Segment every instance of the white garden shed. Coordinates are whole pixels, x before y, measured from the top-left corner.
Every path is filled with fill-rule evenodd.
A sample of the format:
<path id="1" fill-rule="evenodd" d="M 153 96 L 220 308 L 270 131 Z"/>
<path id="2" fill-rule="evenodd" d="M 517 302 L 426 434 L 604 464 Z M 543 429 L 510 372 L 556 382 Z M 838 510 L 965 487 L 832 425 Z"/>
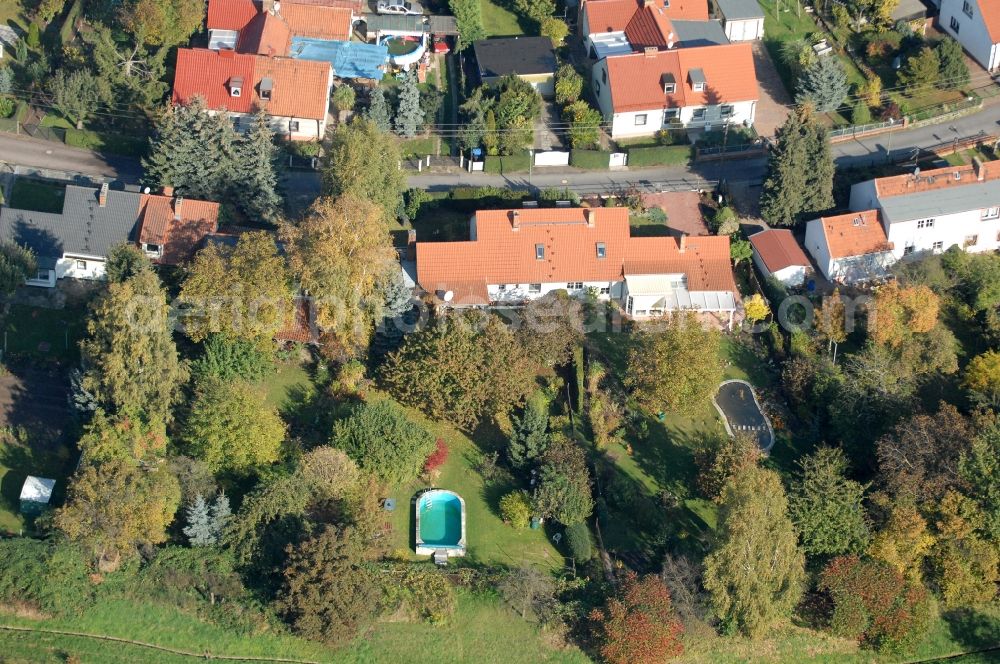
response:
<path id="1" fill-rule="evenodd" d="M 732 42 L 758 40 L 764 37 L 764 13 L 757 0 L 715 0 L 718 17 L 722 22 L 726 37 Z"/>

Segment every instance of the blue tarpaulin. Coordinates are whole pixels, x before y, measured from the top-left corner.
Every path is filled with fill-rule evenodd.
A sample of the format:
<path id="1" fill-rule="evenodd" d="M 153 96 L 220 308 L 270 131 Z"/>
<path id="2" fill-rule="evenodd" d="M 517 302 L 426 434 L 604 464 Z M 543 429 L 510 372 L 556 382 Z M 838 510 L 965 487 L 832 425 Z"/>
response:
<path id="1" fill-rule="evenodd" d="M 292 58 L 330 62 L 335 76 L 342 78 L 366 78 L 380 81 L 384 74 L 380 68 L 388 61 L 388 50 L 385 46 L 358 42 L 338 41 L 299 37 L 292 37 L 290 53 Z"/>

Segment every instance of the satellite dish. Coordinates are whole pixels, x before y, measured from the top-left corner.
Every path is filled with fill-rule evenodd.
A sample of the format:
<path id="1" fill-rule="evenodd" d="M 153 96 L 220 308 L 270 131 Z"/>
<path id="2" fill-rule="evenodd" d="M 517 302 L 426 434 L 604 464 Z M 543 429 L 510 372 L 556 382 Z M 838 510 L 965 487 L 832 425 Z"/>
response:
<path id="1" fill-rule="evenodd" d="M 919 166 L 915 168 L 913 174 L 915 178 L 919 177 L 921 170 Z"/>
<path id="2" fill-rule="evenodd" d="M 450 290 L 445 292 L 442 299 L 446 302 L 450 302 L 454 299 L 454 295 L 453 291 L 450 291 Z"/>
<path id="3" fill-rule="evenodd" d="M 150 194 L 151 190 L 152 189 L 148 186 L 143 189 L 144 194 Z"/>

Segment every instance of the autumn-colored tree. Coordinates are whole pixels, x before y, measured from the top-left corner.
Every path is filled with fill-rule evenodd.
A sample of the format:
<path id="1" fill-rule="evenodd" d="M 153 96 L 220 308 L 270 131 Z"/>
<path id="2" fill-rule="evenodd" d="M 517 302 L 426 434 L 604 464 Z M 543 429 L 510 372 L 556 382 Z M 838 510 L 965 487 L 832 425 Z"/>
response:
<path id="1" fill-rule="evenodd" d="M 974 401 L 987 405 L 994 408 L 1000 407 L 1000 352 L 990 350 L 973 358 L 966 367 L 962 381 L 963 387 L 967 390 Z"/>
<path id="2" fill-rule="evenodd" d="M 148 420 L 169 421 L 171 408 L 178 398 L 180 386 L 187 380 L 188 372 L 178 355 L 172 336 L 165 293 L 155 273 L 145 270 L 128 281 L 110 284 L 106 292 L 92 304 L 87 337 L 80 345 L 84 370 L 83 386 L 109 414 L 126 413 L 143 415 Z"/>
<path id="3" fill-rule="evenodd" d="M 435 446 L 434 450 L 427 458 L 424 464 L 424 472 L 432 473 L 438 470 L 447 460 L 449 456 L 449 447 L 442 437 L 435 440 Z"/>
<path id="4" fill-rule="evenodd" d="M 480 312 L 468 312 L 437 319 L 425 328 L 408 336 L 399 351 L 391 355 L 382 373 L 383 384 L 402 402 L 421 409 L 436 419 L 446 419 L 461 427 L 470 427 L 485 416 L 507 411 L 520 402 L 533 386 L 534 373 L 532 361 L 526 356 L 514 333 L 496 315 Z"/>
<path id="5" fill-rule="evenodd" d="M 590 616 L 595 625 L 600 641 L 600 652 L 603 659 L 610 664 L 658 664 L 683 652 L 683 645 L 680 638 L 684 628 L 673 609 L 669 590 L 656 575 L 638 576 L 629 570 L 622 581 L 620 591 L 608 600 L 604 609 L 594 609 Z"/>
<path id="6" fill-rule="evenodd" d="M 940 502 L 935 527 L 938 539 L 930 555 L 932 573 L 931 578 L 938 588 L 946 606 L 953 608 L 960 605 L 990 602 L 997 595 L 997 582 L 1000 578 L 1000 555 L 993 544 L 984 540 L 979 533 L 985 525 L 986 517 L 975 501 L 955 491 L 949 491 Z"/>
<path id="7" fill-rule="evenodd" d="M 937 323 L 940 306 L 940 297 L 925 285 L 917 285 L 901 287 L 896 280 L 878 288 L 875 297 L 874 307 L 869 319 L 869 334 L 877 343 L 897 349 L 915 334 L 931 332 Z"/>
<path id="8" fill-rule="evenodd" d="M 722 492 L 729 480 L 746 469 L 757 465 L 763 457 L 756 434 L 737 430 L 732 436 L 712 436 L 707 438 L 695 453 L 695 462 L 699 469 L 697 483 L 700 492 L 706 497 L 716 501 L 720 500 Z"/>
<path id="9" fill-rule="evenodd" d="M 211 242 L 196 255 L 181 290 L 180 301 L 191 310 L 184 318 L 184 331 L 195 341 L 202 341 L 215 332 L 228 339 L 244 339 L 260 343 L 267 342 L 281 329 L 291 315 L 292 295 L 288 270 L 272 235 L 262 230 L 241 235 L 232 251 Z"/>
<path id="10" fill-rule="evenodd" d="M 900 422 L 893 431 L 880 438 L 877 444 L 876 452 L 883 481 L 887 489 L 894 495 L 923 502 L 939 500 L 948 489 L 961 485 L 962 481 L 959 471 L 959 461 L 962 455 L 968 451 L 972 435 L 971 422 L 952 405 L 942 402 L 936 414 L 918 414 Z"/>
<path id="11" fill-rule="evenodd" d="M 585 317 L 583 305 L 579 298 L 570 297 L 565 291 L 557 291 L 531 301 L 519 312 L 517 336 L 527 357 L 536 360 L 541 367 L 550 367 L 566 363 L 571 359 L 573 348 L 582 343 Z"/>
<path id="12" fill-rule="evenodd" d="M 780 620 L 787 620 L 802 594 L 805 577 L 803 553 L 798 548 L 797 535 L 788 514 L 788 502 L 779 476 L 774 471 L 751 466 L 733 477 L 723 492 L 716 545 L 705 560 L 704 585 L 711 595 L 714 611 L 727 628 L 738 630 L 751 637 L 757 637 Z"/>
<path id="13" fill-rule="evenodd" d="M 927 522 L 912 502 L 902 501 L 891 502 L 885 496 L 876 496 L 874 502 L 886 512 L 881 525 L 873 537 L 867 553 L 871 556 L 883 560 L 899 573 L 911 579 L 917 580 L 921 579 L 921 568 L 923 560 L 935 542 L 935 536 L 929 532 Z"/>
<path id="14" fill-rule="evenodd" d="M 199 0 L 132 0 L 123 5 L 119 13 L 119 19 L 123 27 L 136 38 L 139 43 L 170 47 L 183 42 L 200 27 L 205 15 L 205 4 Z"/>
<path id="15" fill-rule="evenodd" d="M 237 381 L 227 383 L 210 377 L 197 385 L 183 431 L 183 437 L 188 454 L 203 461 L 212 469 L 242 472 L 277 461 L 287 428 L 275 409 L 267 406 L 265 396 L 261 391 L 243 382 Z"/>
<path id="16" fill-rule="evenodd" d="M 368 118 L 356 116 L 349 125 L 341 125 L 334 133 L 324 166 L 323 175 L 324 193 L 335 198 L 349 196 L 348 201 L 366 201 L 376 206 L 386 231 L 395 220 L 406 184 L 405 176 L 399 167 L 400 155 L 398 140 L 388 132 L 383 131 Z M 354 215 L 353 207 L 346 212 Z"/>
<path id="17" fill-rule="evenodd" d="M 284 572 L 284 584 L 277 603 L 278 609 L 291 624 L 294 630 L 306 637 L 332 644 L 339 643 L 356 635 L 360 629 L 372 621 L 376 614 L 379 594 L 372 591 L 376 581 L 361 563 L 364 559 L 364 542 L 352 527 L 342 528 L 327 526 L 315 536 L 295 547 L 288 547 L 288 562 Z"/>
<path id="18" fill-rule="evenodd" d="M 556 437 L 542 456 L 539 472 L 539 485 L 534 496 L 534 505 L 538 513 L 547 518 L 552 518 L 567 526 L 582 522 L 592 513 L 594 505 L 590 487 L 591 479 L 585 453 L 579 445 L 562 437 Z"/>
<path id="19" fill-rule="evenodd" d="M 820 337 L 826 340 L 828 344 L 828 352 L 833 352 L 833 357 L 836 358 L 836 347 L 847 339 L 847 330 L 845 312 L 845 306 L 838 289 L 834 289 L 833 294 L 823 298 L 820 310 L 816 313 L 815 322 L 816 330 Z"/>
<path id="20" fill-rule="evenodd" d="M 164 467 L 153 469 L 141 469 L 133 461 L 110 459 L 99 465 L 87 463 L 74 476 L 69 485 L 67 504 L 55 513 L 54 524 L 71 540 L 79 542 L 92 552 L 99 567 L 107 572 L 115 569 L 123 557 L 127 558 L 136 555 L 138 546 L 161 543 L 166 540 L 166 529 L 172 522 L 180 501 L 180 488 L 176 478 Z"/>
<path id="21" fill-rule="evenodd" d="M 899 652 L 910 647 L 923 637 L 930 618 L 928 596 L 924 587 L 917 582 L 906 580 L 900 572 L 881 560 L 848 555 L 832 559 L 820 576 L 820 589 L 830 593 L 835 605 L 830 627 L 833 633 L 840 636 L 857 639 L 861 644 L 881 652 Z"/>
<path id="22" fill-rule="evenodd" d="M 723 369 L 720 353 L 721 336 L 719 332 L 702 327 L 693 312 L 671 315 L 664 325 L 656 329 L 642 330 L 637 334 L 629 354 L 626 382 L 639 402 L 651 410 L 667 409 L 683 414 L 695 412 L 710 400 L 722 379 Z"/>
<path id="23" fill-rule="evenodd" d="M 406 410 L 388 398 L 366 402 L 356 407 L 347 419 L 336 422 L 331 439 L 331 445 L 346 452 L 362 469 L 374 475 L 381 481 L 394 485 L 410 481 L 420 472 L 429 454 L 435 449 L 435 439 L 424 427 L 409 417 Z"/>
<path id="24" fill-rule="evenodd" d="M 340 499 L 351 493 L 358 484 L 361 478 L 357 464 L 343 451 L 330 446 L 317 446 L 304 455 L 300 467 L 301 476 L 311 488 L 318 499 Z"/>
<path id="25" fill-rule="evenodd" d="M 757 293 L 746 299 L 744 303 L 744 310 L 746 319 L 753 323 L 761 321 L 765 319 L 770 315 L 771 311 L 767 302 L 761 294 Z"/>
<path id="26" fill-rule="evenodd" d="M 391 238 L 382 218 L 382 211 L 373 202 L 348 194 L 336 200 L 328 197 L 318 199 L 297 224 L 287 224 L 282 227 L 281 235 L 286 244 L 292 271 L 299 278 L 301 285 L 315 300 L 318 325 L 325 330 L 349 357 L 357 356 L 367 345 L 374 328 L 374 322 L 382 318 L 383 298 L 380 291 L 381 281 L 394 264 L 396 257 Z"/>
<path id="27" fill-rule="evenodd" d="M 114 418 L 108 416 L 102 409 L 98 409 L 84 429 L 84 434 L 77 443 L 85 460 L 90 463 L 98 463 L 114 459 L 136 463 L 141 462 L 155 463 L 166 452 L 167 440 L 165 425 L 160 421 L 146 423 L 142 419 L 124 414 Z"/>
<path id="28" fill-rule="evenodd" d="M 984 519 L 983 530 L 994 543 L 1000 541 L 1000 426 L 995 415 L 981 416 L 977 424 L 977 431 L 970 444 L 969 449 L 960 458 L 959 471 L 962 478 L 967 484 L 969 496 L 974 496 L 983 511 Z"/>

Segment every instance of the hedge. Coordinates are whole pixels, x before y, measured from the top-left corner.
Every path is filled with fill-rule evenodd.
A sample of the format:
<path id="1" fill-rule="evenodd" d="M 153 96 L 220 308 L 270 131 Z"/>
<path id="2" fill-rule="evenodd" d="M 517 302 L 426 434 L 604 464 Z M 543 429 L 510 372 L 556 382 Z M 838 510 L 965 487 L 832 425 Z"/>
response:
<path id="1" fill-rule="evenodd" d="M 531 155 L 526 151 L 521 153 L 507 156 L 486 156 L 484 169 L 485 173 L 500 174 L 529 171 Z"/>
<path id="2" fill-rule="evenodd" d="M 693 147 L 687 144 L 682 146 L 667 146 L 635 148 L 628 150 L 628 167 L 641 167 L 671 165 L 683 165 L 690 161 Z"/>
<path id="3" fill-rule="evenodd" d="M 570 165 L 578 168 L 598 170 L 608 170 L 610 162 L 610 153 L 605 151 L 595 150 L 572 149 L 570 155 Z"/>

